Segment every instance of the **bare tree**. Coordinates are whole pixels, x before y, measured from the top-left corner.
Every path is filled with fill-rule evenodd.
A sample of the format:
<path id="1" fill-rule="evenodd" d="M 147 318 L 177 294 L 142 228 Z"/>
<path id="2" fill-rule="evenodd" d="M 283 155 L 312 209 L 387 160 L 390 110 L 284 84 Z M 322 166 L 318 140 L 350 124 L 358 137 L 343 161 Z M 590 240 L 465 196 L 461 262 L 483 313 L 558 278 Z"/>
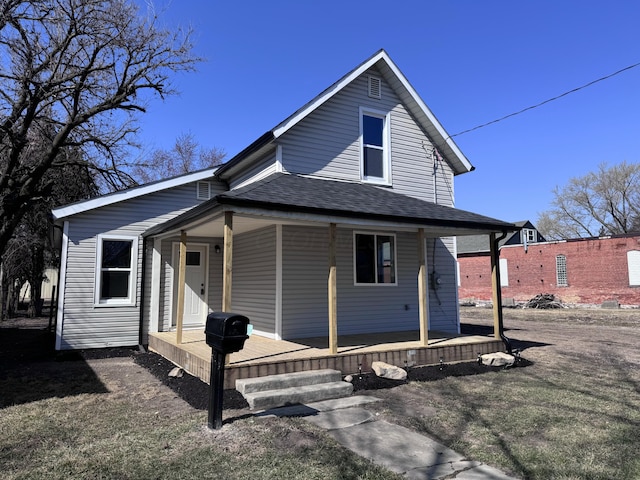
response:
<path id="1" fill-rule="evenodd" d="M 79 159 L 58 154 L 67 147 L 82 149 L 84 166 L 114 188 L 130 185 L 131 180 L 123 171 L 123 148 L 132 144 L 137 128 L 136 121 L 150 99 L 174 93 L 169 84 L 170 75 L 175 72 L 192 70 L 199 59 L 192 55 L 188 32 L 173 32 L 157 27 L 155 16 L 141 17 L 133 0 L 0 0 L 0 163 L 0 256 L 4 253 L 11 236 L 30 206 L 49 193 L 52 181 L 45 173 Z M 47 140 L 34 146 L 30 140 L 35 137 Z"/>
<path id="2" fill-rule="evenodd" d="M 132 168 L 131 175 L 138 183 L 147 183 L 180 175 L 215 166 L 220 165 L 226 154 L 223 150 L 216 148 L 202 148 L 191 133 L 183 133 L 178 136 L 172 149 L 168 150 L 160 149 L 154 151 L 146 161 L 140 161 Z"/>
<path id="3" fill-rule="evenodd" d="M 637 231 L 640 224 L 640 164 L 623 162 L 610 167 L 605 163 L 600 164 L 597 171 L 581 177 L 572 178 L 566 186 L 554 188 L 554 196 L 551 209 L 540 214 L 536 225 L 546 238 L 553 239 L 572 238 L 631 233 Z"/>
<path id="4" fill-rule="evenodd" d="M 19 301 L 18 294 L 26 281 L 30 287 L 28 316 L 38 316 L 42 314 L 41 288 L 46 268 L 58 264 L 58 253 L 51 241 L 51 223 L 50 212 L 52 208 L 65 204 L 94 197 L 99 191 L 93 175 L 83 164 L 81 150 L 67 147 L 58 154 L 64 156 L 66 164 L 62 167 L 48 170 L 45 175 L 47 184 L 52 185 L 46 196 L 42 196 L 29 206 L 27 213 L 14 230 L 13 234 L 1 259 L 3 277 L 0 292 L 0 319 L 4 319 L 17 310 Z M 32 147 L 36 147 L 36 141 L 31 140 Z"/>

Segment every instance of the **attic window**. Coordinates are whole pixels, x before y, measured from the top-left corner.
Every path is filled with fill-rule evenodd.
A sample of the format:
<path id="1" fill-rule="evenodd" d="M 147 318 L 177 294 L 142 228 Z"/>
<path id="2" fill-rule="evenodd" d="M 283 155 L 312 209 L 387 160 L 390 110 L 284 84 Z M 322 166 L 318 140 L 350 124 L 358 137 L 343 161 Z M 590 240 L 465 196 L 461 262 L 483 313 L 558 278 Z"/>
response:
<path id="1" fill-rule="evenodd" d="M 536 230 L 532 229 L 528 229 L 524 228 L 521 232 L 522 238 L 522 243 L 532 243 L 536 242 Z"/>
<path id="2" fill-rule="evenodd" d="M 372 98 L 381 99 L 381 80 L 379 77 L 369 76 L 368 79 L 368 96 Z"/>
<path id="3" fill-rule="evenodd" d="M 197 181 L 197 200 L 208 200 L 212 197 L 212 192 L 211 183 L 207 181 Z"/>

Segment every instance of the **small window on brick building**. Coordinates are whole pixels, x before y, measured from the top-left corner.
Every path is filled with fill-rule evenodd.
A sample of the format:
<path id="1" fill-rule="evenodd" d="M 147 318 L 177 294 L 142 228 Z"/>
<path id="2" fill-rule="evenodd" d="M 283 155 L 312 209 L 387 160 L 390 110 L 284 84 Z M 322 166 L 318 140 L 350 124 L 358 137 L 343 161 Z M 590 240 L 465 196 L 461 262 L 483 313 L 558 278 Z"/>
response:
<path id="1" fill-rule="evenodd" d="M 629 280 L 629 286 L 640 286 L 640 251 L 634 250 L 627 252 L 627 257 Z"/>
<path id="2" fill-rule="evenodd" d="M 501 258 L 499 261 L 500 283 L 501 287 L 505 287 L 509 286 L 508 266 L 507 259 Z"/>
<path id="3" fill-rule="evenodd" d="M 567 277 L 567 270 L 566 255 L 556 255 L 556 282 L 557 286 L 568 286 Z"/>

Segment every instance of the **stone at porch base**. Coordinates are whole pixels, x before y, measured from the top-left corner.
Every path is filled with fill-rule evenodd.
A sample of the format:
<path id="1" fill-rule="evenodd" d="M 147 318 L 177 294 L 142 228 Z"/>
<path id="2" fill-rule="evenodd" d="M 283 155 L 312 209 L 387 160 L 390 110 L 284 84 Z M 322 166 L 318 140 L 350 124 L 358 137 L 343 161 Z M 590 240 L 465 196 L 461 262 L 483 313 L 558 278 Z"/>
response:
<path id="1" fill-rule="evenodd" d="M 371 367 L 375 374 L 379 377 L 396 380 L 405 380 L 407 377 L 407 372 L 403 369 L 399 367 L 383 362 L 379 361 L 374 361 L 371 366 Z"/>
<path id="2" fill-rule="evenodd" d="M 512 366 L 515 362 L 515 356 L 502 352 L 496 352 L 494 353 L 485 354 L 480 356 L 481 363 L 484 365 L 497 367 L 502 366 Z"/>

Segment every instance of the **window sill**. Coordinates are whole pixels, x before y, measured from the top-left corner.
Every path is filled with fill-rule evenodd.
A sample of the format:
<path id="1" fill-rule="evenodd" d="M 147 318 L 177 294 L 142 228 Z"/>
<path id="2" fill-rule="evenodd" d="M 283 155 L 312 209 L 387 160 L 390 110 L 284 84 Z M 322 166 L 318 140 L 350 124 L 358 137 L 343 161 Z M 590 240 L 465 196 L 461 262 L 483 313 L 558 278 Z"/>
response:
<path id="1" fill-rule="evenodd" d="M 94 303 L 94 308 L 98 308 L 119 307 L 136 307 L 136 304 L 128 301 L 126 302 L 110 302 L 98 303 Z"/>
<path id="2" fill-rule="evenodd" d="M 378 186 L 383 186 L 392 187 L 392 183 L 390 181 L 383 179 L 377 179 L 361 178 L 361 183 L 372 184 Z"/>

